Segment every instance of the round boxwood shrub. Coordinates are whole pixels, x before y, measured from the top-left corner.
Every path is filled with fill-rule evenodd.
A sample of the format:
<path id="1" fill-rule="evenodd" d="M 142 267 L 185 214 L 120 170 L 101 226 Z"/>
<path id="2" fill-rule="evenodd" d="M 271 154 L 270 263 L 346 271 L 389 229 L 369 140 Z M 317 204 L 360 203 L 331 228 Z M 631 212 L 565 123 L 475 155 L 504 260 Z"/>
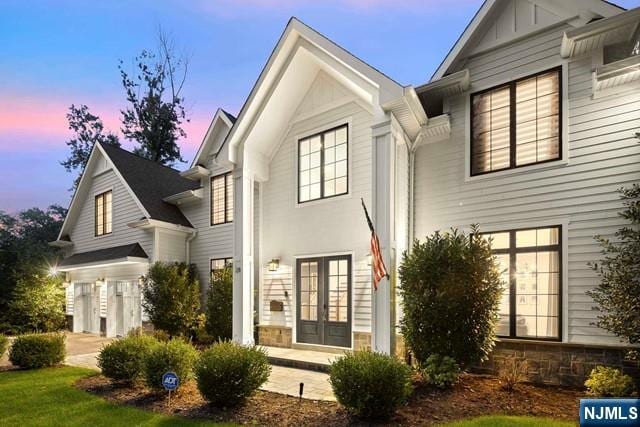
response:
<path id="1" fill-rule="evenodd" d="M 0 358 L 2 358 L 4 354 L 8 347 L 9 341 L 7 337 L 3 335 L 0 334 Z"/>
<path id="2" fill-rule="evenodd" d="M 198 352 L 191 344 L 179 338 L 175 338 L 166 342 L 158 344 L 152 347 L 151 351 L 146 355 L 144 365 L 144 376 L 147 386 L 156 390 L 163 390 L 162 379 L 163 374 L 170 371 L 176 373 L 179 379 L 181 384 L 192 377 L 194 364 L 198 357 Z"/>
<path id="3" fill-rule="evenodd" d="M 63 362 L 65 355 L 65 335 L 60 333 L 53 333 L 51 334 L 35 334 L 19 336 L 14 341 L 11 347 L 9 355 L 9 359 L 13 365 L 28 369 L 34 369 L 52 366 Z"/>
<path id="4" fill-rule="evenodd" d="M 393 357 L 373 352 L 356 352 L 339 358 L 331 364 L 329 381 L 338 402 L 347 408 L 350 412 L 359 417 L 367 419 L 385 419 L 392 415 L 398 407 L 406 402 L 412 391 L 410 367 Z"/>
<path id="5" fill-rule="evenodd" d="M 591 372 L 585 383 L 588 395 L 596 397 L 624 397 L 635 396 L 635 386 L 632 378 L 628 375 L 623 374 L 620 370 L 615 368 L 602 366 L 596 366 Z"/>
<path id="6" fill-rule="evenodd" d="M 244 401 L 268 380 L 271 370 L 265 350 L 255 346 L 243 346 L 227 341 L 216 343 L 202 354 L 196 365 L 195 372 L 198 388 L 203 397 L 215 406 L 226 407 L 236 406 Z"/>
<path id="7" fill-rule="evenodd" d="M 146 358 L 153 348 L 159 343 L 154 337 L 142 335 L 133 335 L 114 341 L 103 347 L 98 357 L 98 366 L 106 377 L 110 378 L 116 381 L 129 382 L 133 382 L 142 376 L 144 363 Z"/>

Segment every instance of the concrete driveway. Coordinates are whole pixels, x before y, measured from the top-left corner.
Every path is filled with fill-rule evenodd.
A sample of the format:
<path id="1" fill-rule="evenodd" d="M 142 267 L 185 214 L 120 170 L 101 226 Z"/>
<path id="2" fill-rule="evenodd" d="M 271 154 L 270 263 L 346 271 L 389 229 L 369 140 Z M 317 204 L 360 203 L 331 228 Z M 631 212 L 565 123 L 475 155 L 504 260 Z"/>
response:
<path id="1" fill-rule="evenodd" d="M 93 369 L 97 369 L 96 358 L 103 346 L 114 340 L 113 339 L 91 334 L 79 333 L 68 333 L 66 338 L 67 356 L 64 362 L 68 365 L 88 368 Z"/>

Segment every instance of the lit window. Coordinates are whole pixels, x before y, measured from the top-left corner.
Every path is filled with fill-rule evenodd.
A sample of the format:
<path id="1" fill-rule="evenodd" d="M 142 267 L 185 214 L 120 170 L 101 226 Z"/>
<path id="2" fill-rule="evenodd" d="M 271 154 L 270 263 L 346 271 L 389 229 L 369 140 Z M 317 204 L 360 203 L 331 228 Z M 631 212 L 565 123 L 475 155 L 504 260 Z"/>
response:
<path id="1" fill-rule="evenodd" d="M 233 180 L 230 172 L 220 175 L 211 178 L 211 225 L 215 225 L 227 223 L 231 223 L 233 220 Z"/>
<path id="2" fill-rule="evenodd" d="M 517 230 L 486 234 L 484 235 L 492 241 L 492 251 L 496 256 L 505 286 L 499 309 L 499 324 L 496 332 L 498 336 L 515 338 L 560 339 L 561 269 L 561 230 L 559 226 Z"/>
<path id="3" fill-rule="evenodd" d="M 218 258 L 216 259 L 211 259 L 210 266 L 210 274 L 212 279 L 215 274 L 217 274 L 222 271 L 226 268 L 232 266 L 232 258 Z"/>
<path id="4" fill-rule="evenodd" d="M 348 128 L 346 124 L 300 140 L 298 144 L 298 199 L 300 203 L 319 199 L 328 198 L 348 193 Z"/>
<path id="5" fill-rule="evenodd" d="M 471 140 L 471 174 L 476 175 L 560 159 L 561 155 L 561 125 L 560 121 L 561 69 L 557 68 L 472 95 Z"/>
<path id="6" fill-rule="evenodd" d="M 100 236 L 112 233 L 112 191 L 107 191 L 107 192 L 100 194 L 95 197 L 95 236 Z"/>

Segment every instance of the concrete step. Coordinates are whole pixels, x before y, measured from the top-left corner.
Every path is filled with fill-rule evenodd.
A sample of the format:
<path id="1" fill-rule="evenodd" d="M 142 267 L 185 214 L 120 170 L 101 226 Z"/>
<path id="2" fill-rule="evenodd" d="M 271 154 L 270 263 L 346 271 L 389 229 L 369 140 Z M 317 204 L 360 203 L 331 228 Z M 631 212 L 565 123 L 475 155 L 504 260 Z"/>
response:
<path id="1" fill-rule="evenodd" d="M 339 354 L 308 350 L 304 350 L 287 348 L 267 347 L 262 347 L 267 351 L 269 362 L 273 365 L 312 371 L 323 372 L 328 372 L 331 362 L 341 355 Z"/>

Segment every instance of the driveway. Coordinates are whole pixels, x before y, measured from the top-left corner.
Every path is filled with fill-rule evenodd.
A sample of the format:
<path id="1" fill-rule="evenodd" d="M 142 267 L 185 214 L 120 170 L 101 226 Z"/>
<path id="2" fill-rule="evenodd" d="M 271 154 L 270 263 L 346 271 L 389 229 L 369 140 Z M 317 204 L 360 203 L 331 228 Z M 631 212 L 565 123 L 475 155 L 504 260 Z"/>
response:
<path id="1" fill-rule="evenodd" d="M 97 369 L 96 358 L 103 346 L 114 339 L 91 334 L 79 333 L 67 333 L 66 343 L 67 351 L 67 356 L 64 362 L 69 365 L 83 367 L 93 369 Z"/>

